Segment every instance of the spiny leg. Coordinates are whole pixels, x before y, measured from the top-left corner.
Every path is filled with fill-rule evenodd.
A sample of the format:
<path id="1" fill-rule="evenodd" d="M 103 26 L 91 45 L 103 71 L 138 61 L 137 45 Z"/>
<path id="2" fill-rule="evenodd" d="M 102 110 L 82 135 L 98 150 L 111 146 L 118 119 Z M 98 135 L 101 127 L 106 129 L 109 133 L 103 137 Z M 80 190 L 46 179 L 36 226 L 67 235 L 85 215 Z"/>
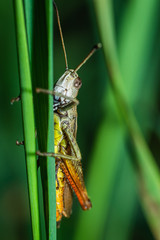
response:
<path id="1" fill-rule="evenodd" d="M 82 156 L 81 158 L 81 153 L 76 140 L 74 136 L 73 135 L 73 134 L 67 124 L 63 122 L 62 124 L 62 128 L 68 139 L 70 143 L 70 145 L 72 148 L 74 152 L 77 159 L 80 160 L 81 160 Z"/>
<path id="2" fill-rule="evenodd" d="M 37 151 L 36 154 L 40 156 L 47 157 L 51 157 L 60 158 L 73 161 L 80 161 L 81 159 L 81 155 L 80 150 L 76 141 L 75 136 L 74 138 L 72 131 L 71 133 L 70 129 L 67 124 L 63 123 L 62 124 L 62 128 L 66 135 L 75 154 L 75 156 L 65 155 L 60 153 L 56 153 L 50 152 L 52 153 L 47 152 L 43 152 Z"/>

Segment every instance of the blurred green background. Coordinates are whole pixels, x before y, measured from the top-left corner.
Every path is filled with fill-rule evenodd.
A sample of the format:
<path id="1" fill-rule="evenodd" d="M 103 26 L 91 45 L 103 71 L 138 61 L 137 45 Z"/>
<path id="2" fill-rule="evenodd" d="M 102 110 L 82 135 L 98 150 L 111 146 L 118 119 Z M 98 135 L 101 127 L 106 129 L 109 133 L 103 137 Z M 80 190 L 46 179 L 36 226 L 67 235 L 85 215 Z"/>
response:
<path id="1" fill-rule="evenodd" d="M 57 233 L 57 239 L 83 239 L 136 240 L 143 239 L 148 240 L 155 239 L 152 235 L 150 229 L 143 213 L 138 195 L 137 183 L 134 171 L 134 157 L 128 136 L 124 134 L 124 126 L 117 115 L 109 88 L 107 72 L 104 61 L 103 51 L 99 50 L 78 72 L 83 84 L 78 98 L 80 102 L 78 109 L 78 133 L 77 140 L 82 153 L 83 168 L 88 192 L 93 203 L 93 208 L 88 212 L 82 212 L 75 195 L 72 216 L 68 219 L 63 219 L 61 226 Z M 160 0 L 114 0 L 113 7 L 115 33 L 120 65 L 124 78 L 124 86 L 138 121 L 148 143 L 156 159 L 159 159 L 160 154 L 159 145 L 160 141 L 159 114 L 159 71 L 160 49 L 160 17 L 159 13 L 160 7 Z M 15 140 L 23 140 L 21 109 L 20 102 L 11 106 L 10 102 L 11 98 L 19 95 L 19 85 L 14 20 L 12 1 L 0 0 L 0 46 L 1 86 L 0 90 L 1 102 L 0 135 L 1 139 L 0 184 L 0 239 L 7 240 L 31 239 L 31 227 L 27 187 L 24 153 L 23 147 L 16 147 Z M 66 1 L 56 0 L 60 14 L 61 22 L 68 58 L 69 67 L 74 69 L 86 56 L 94 44 L 100 41 L 93 2 L 89 0 L 76 1 L 70 0 Z M 54 71 L 55 79 L 59 78 L 65 70 L 65 62 L 57 25 L 57 19 L 53 22 L 55 27 L 54 50 Z"/>

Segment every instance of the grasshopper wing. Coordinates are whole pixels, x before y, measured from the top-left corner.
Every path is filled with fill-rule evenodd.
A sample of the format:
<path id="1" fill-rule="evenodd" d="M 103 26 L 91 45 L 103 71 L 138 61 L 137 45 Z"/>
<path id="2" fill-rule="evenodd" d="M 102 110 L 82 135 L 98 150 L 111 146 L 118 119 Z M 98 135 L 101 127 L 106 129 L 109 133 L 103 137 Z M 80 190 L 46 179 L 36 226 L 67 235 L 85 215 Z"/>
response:
<path id="1" fill-rule="evenodd" d="M 70 217 L 70 216 L 72 212 L 72 205 L 73 201 L 72 190 L 66 179 L 65 178 L 64 187 L 64 199 L 63 197 L 64 204 L 63 215 L 66 217 Z"/>
<path id="2" fill-rule="evenodd" d="M 61 165 L 62 168 L 64 173 L 70 184 L 76 195 L 83 210 L 87 210 L 91 208 L 92 206 L 92 205 L 87 193 L 87 190 L 86 190 L 83 178 L 82 168 L 81 163 L 80 161 L 73 164 L 73 162 L 68 160 L 63 160 L 63 162 Z"/>

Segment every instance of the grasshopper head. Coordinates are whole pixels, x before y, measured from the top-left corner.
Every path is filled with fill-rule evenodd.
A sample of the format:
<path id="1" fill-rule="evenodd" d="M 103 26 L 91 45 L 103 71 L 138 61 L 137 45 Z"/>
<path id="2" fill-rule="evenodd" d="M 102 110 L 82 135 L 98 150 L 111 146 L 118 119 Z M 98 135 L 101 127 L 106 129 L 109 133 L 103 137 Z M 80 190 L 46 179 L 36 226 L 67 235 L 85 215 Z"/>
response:
<path id="1" fill-rule="evenodd" d="M 54 91 L 62 94 L 63 95 L 68 96 L 66 97 L 76 98 L 78 94 L 78 92 L 82 84 L 81 80 L 78 75 L 74 70 L 70 69 L 68 70 L 66 70 L 62 76 L 59 79 L 56 83 L 54 89 Z"/>

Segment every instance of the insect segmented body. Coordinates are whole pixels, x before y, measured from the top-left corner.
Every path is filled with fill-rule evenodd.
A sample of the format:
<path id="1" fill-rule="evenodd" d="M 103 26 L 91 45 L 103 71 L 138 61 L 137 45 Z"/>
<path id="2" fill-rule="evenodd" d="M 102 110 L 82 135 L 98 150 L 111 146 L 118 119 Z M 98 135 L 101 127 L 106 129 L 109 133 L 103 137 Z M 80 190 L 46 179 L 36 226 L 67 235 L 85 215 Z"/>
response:
<path id="1" fill-rule="evenodd" d="M 55 149 L 55 153 L 62 154 L 66 158 L 60 157 L 62 158 L 56 157 L 56 204 L 57 222 L 61 221 L 62 215 L 69 217 L 71 212 L 72 202 L 72 188 L 77 196 L 83 210 L 91 209 L 91 204 L 84 184 L 82 168 L 81 161 L 81 154 L 78 146 L 76 141 L 77 127 L 77 106 L 73 104 L 73 100 L 67 99 L 71 97 L 75 99 L 81 86 L 81 81 L 77 73 L 72 70 L 67 70 L 57 82 L 54 88 L 54 92 L 58 93 L 63 95 L 63 97 L 55 97 L 56 101 L 53 103 L 57 106 L 54 106 L 54 132 L 55 136 L 54 139 Z"/>
<path id="2" fill-rule="evenodd" d="M 65 57 L 66 66 L 66 70 L 56 83 L 52 92 L 44 89 L 36 89 L 40 92 L 54 95 L 54 102 L 53 106 L 54 114 L 54 137 L 55 153 L 44 153 L 38 152 L 38 155 L 43 156 L 51 156 L 55 157 L 56 165 L 56 216 L 57 226 L 59 226 L 62 216 L 69 217 L 71 213 L 72 205 L 72 192 L 74 191 L 83 210 L 89 210 L 92 206 L 91 202 L 88 196 L 86 188 L 84 183 L 82 167 L 81 162 L 81 154 L 76 140 L 77 130 L 77 109 L 78 101 L 76 98 L 82 83 L 77 73 L 79 69 L 93 54 L 97 49 L 101 47 L 101 44 L 97 44 L 91 51 L 85 59 L 79 64 L 75 70 L 68 69 L 67 57 L 64 43 L 58 10 L 55 2 L 53 2 L 56 10 L 58 22 L 62 44 Z"/>
<path id="3" fill-rule="evenodd" d="M 72 202 L 72 192 L 71 188 L 68 183 L 63 171 L 62 168 L 63 160 L 62 162 L 61 158 L 56 158 L 56 220 L 58 224 L 61 221 L 62 215 L 69 217 L 71 212 Z M 64 136 L 63 132 L 61 128 L 60 121 L 61 123 L 59 116 L 55 112 L 54 117 L 54 137 L 55 153 L 59 153 L 60 152 L 65 155 L 67 152 L 68 145 L 67 141 Z"/>

